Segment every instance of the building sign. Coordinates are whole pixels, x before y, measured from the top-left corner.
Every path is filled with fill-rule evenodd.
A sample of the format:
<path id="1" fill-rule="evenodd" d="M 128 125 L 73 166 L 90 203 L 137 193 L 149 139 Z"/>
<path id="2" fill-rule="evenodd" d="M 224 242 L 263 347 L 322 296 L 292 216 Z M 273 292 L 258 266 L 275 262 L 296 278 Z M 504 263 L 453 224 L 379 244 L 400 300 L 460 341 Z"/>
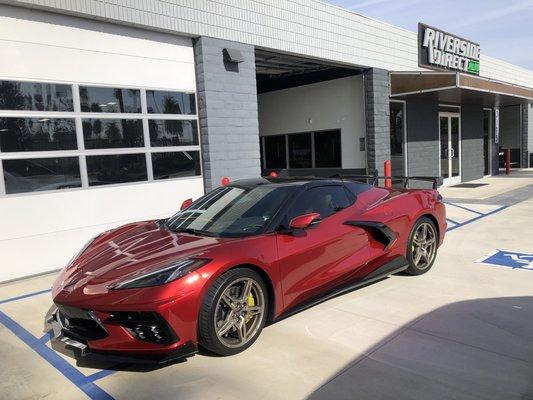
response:
<path id="1" fill-rule="evenodd" d="M 476 43 L 464 39 L 427 25 L 419 23 L 418 37 L 419 47 L 419 66 L 433 69 L 457 71 L 479 75 L 480 46 Z"/>

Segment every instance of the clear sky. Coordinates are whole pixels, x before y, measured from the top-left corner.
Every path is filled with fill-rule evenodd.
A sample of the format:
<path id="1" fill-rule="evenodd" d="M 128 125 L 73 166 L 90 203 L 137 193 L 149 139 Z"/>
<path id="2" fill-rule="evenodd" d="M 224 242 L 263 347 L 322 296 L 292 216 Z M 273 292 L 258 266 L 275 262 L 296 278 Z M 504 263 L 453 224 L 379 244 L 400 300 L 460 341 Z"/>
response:
<path id="1" fill-rule="evenodd" d="M 455 0 L 322 0 L 324 1 L 397 26 L 416 32 L 418 22 L 423 22 L 453 33 L 480 44 L 482 53 L 533 70 L 533 0 L 469 0 L 465 1 Z"/>

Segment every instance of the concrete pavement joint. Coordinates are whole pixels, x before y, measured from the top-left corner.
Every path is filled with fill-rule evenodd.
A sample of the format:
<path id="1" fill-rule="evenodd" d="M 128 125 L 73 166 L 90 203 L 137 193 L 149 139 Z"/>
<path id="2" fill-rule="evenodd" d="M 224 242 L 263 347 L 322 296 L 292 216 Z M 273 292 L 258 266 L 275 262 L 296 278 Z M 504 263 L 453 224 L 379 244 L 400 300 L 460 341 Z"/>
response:
<path id="1" fill-rule="evenodd" d="M 11 302 L 16 301 L 35 296 L 50 292 L 52 290 L 50 289 L 44 289 L 46 290 L 41 290 L 39 291 L 26 294 L 9 298 L 0 301 L 0 305 L 3 304 Z"/>

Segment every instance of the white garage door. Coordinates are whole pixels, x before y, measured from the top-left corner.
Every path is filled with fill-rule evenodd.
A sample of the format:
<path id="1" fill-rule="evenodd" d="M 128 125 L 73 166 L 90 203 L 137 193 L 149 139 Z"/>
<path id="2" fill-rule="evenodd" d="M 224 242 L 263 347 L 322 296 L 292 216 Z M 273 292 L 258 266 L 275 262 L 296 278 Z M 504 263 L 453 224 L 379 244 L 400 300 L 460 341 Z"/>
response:
<path id="1" fill-rule="evenodd" d="M 131 221 L 167 217 L 176 211 L 184 199 L 200 197 L 203 193 L 198 126 L 197 121 L 193 48 L 190 39 L 6 6 L 0 6 L 0 169 L 0 282 L 61 268 L 78 249 L 95 234 Z"/>

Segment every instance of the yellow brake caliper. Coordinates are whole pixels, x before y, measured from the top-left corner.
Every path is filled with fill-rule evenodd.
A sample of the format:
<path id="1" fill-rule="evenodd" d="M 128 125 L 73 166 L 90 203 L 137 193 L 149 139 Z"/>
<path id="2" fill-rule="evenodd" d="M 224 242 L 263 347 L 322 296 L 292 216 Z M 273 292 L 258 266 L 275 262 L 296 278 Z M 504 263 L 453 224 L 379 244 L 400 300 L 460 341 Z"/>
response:
<path id="1" fill-rule="evenodd" d="M 247 303 L 248 307 L 252 307 L 255 306 L 255 300 L 252 294 L 250 293 L 247 298 Z M 249 312 L 247 312 L 245 319 L 245 323 L 248 323 L 251 319 L 252 318 L 252 314 Z"/>

